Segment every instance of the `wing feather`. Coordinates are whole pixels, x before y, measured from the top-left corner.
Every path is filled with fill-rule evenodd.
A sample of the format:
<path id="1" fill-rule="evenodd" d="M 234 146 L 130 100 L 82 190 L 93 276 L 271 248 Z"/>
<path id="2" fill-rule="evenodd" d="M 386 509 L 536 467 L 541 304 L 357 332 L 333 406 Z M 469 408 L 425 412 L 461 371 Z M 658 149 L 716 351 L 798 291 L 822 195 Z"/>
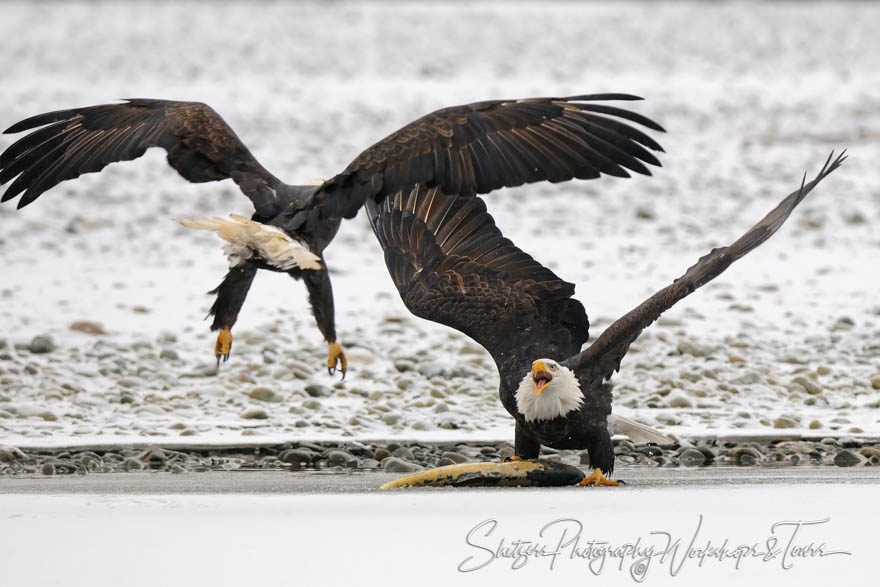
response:
<path id="1" fill-rule="evenodd" d="M 566 360 L 567 366 L 575 371 L 580 381 L 585 384 L 594 385 L 612 376 L 617 370 L 631 343 L 667 309 L 719 275 L 736 260 L 742 257 L 763 243 L 779 229 L 794 209 L 816 185 L 843 163 L 846 157 L 845 151 L 833 160 L 833 152 L 815 178 L 790 194 L 759 222 L 731 245 L 714 249 L 704 256 L 671 284 L 657 292 L 628 313 L 611 324 L 588 348 Z"/>
<path id="2" fill-rule="evenodd" d="M 110 163 L 137 159 L 153 146 L 168 150 L 168 162 L 184 178 L 195 183 L 232 178 L 252 201 L 259 214 L 270 217 L 277 209 L 275 191 L 282 183 L 262 167 L 227 124 L 213 109 L 203 103 L 140 99 L 131 99 L 119 104 L 110 104 L 46 113 L 31 117 L 11 126 L 5 133 L 31 132 L 18 140 L 0 155 L 0 186 L 16 178 L 0 199 L 5 202 L 24 192 L 17 207 L 24 207 L 60 182 L 102 169 Z"/>
<path id="3" fill-rule="evenodd" d="M 632 124 L 662 132 L 660 126 L 643 115 L 595 101 L 640 99 L 626 94 L 598 94 L 566 97 L 487 101 L 441 109 L 415 120 L 364 151 L 341 173 L 324 183 L 317 197 L 323 216 L 352 217 L 368 199 L 381 200 L 406 186 L 421 184 L 429 187 L 438 186 L 447 194 L 471 197 L 500 188 L 547 180 L 559 182 L 575 178 L 588 179 L 598 177 L 600 173 L 628 178 L 627 170 L 650 175 L 647 165 L 660 165 L 651 151 L 662 151 L 658 143 Z"/>

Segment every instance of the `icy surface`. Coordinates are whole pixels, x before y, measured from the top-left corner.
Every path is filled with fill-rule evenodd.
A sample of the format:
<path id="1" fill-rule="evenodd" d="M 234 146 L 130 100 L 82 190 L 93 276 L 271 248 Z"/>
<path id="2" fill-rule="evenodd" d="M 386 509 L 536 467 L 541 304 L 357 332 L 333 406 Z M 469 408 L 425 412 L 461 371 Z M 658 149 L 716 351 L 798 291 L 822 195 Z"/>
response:
<path id="1" fill-rule="evenodd" d="M 663 167 L 650 178 L 535 185 L 491 194 L 487 204 L 506 235 L 570 282 L 591 317 L 593 334 L 680 274 L 711 247 L 730 243 L 800 183 L 802 172 L 815 173 L 831 149 L 850 148 L 850 159 L 803 203 L 775 237 L 711 284 L 675 307 L 637 341 L 616 377 L 615 410 L 672 433 L 789 432 L 880 435 L 880 276 L 880 141 L 879 5 L 873 4 L 542 4 L 345 5 L 224 4 L 201 10 L 185 4 L 4 4 L 0 32 L 4 92 L 0 105 L 0 127 L 45 111 L 138 96 L 202 100 L 220 112 L 267 168 L 290 183 L 337 173 L 362 149 L 405 123 L 437 107 L 489 98 L 622 91 L 648 98 L 632 107 L 665 125 Z M 60 185 L 23 211 L 0 205 L 0 440 L 25 445 L 137 438 L 219 441 L 260 438 L 512 438 L 512 422 L 497 399 L 497 374 L 486 352 L 457 332 L 411 317 L 398 298 L 364 216 L 345 223 L 326 254 L 335 284 L 338 331 L 352 370 L 340 384 L 322 368 L 326 349 L 310 315 L 302 285 L 278 275 L 260 274 L 236 326 L 232 359 L 216 374 L 210 369 L 214 337 L 203 320 L 226 266 L 216 237 L 182 229 L 171 218 L 252 213 L 233 183 L 189 185 L 167 166 L 159 150 L 145 156 Z M 26 348 L 40 334 L 50 334 L 58 348 L 45 355 Z M 103 335 L 69 329 L 75 322 L 97 322 Z M 2 134 L 0 150 L 16 139 Z"/>
<path id="2" fill-rule="evenodd" d="M 5 495 L 0 500 L 0 546 L 5 556 L 4 579 L 10 585 L 322 585 L 393 585 L 413 582 L 422 585 L 526 585 L 600 581 L 605 585 L 638 585 L 632 576 L 642 576 L 646 585 L 740 585 L 752 582 L 777 585 L 825 585 L 846 577 L 862 585 L 875 575 L 874 528 L 877 512 L 876 485 L 809 484 L 671 488 L 614 491 L 584 489 L 399 492 L 395 494 L 251 495 Z M 642 552 L 655 548 L 647 566 L 639 556 L 601 556 L 603 546 L 621 553 L 637 543 Z M 530 541 L 546 555 L 515 558 L 517 539 L 522 553 Z M 728 558 L 700 557 L 707 547 L 727 548 Z M 737 563 L 735 553 L 740 546 L 758 553 Z M 505 556 L 489 556 L 503 541 Z M 791 522 L 821 522 L 796 529 Z"/>

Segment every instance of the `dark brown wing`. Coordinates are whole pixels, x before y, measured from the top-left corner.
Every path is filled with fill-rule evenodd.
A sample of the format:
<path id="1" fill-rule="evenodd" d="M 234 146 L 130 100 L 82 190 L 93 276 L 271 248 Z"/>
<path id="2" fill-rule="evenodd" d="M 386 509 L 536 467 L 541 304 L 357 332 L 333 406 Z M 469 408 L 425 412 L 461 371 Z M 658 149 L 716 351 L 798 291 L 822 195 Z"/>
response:
<path id="1" fill-rule="evenodd" d="M 579 350 L 587 337 L 588 321 L 582 305 L 572 298 L 574 286 L 561 279 L 503 237 L 480 198 L 446 195 L 439 186 L 415 185 L 391 195 L 380 204 L 373 200 L 367 201 L 367 211 L 375 233 L 384 250 L 389 272 L 406 306 L 414 315 L 455 328 L 480 343 L 498 360 L 510 351 L 521 352 L 532 346 L 543 346 L 551 354 L 555 348 L 561 358 Z"/>
<path id="2" fill-rule="evenodd" d="M 659 162 L 649 150 L 663 151 L 651 137 L 624 121 L 631 121 L 657 131 L 664 130 L 648 118 L 626 110 L 593 102 L 603 100 L 635 100 L 640 98 L 624 94 L 598 94 L 566 97 L 487 101 L 441 109 L 412 122 L 361 153 L 343 172 L 327 181 L 319 194 L 324 217 L 352 217 L 369 198 L 379 200 L 413 183 L 440 187 L 444 193 L 471 196 L 506 187 L 541 181 L 562 182 L 573 178 L 590 179 L 603 174 L 628 177 L 627 169 L 642 174 L 651 174 L 645 163 L 659 166 Z"/>
<path id="3" fill-rule="evenodd" d="M 682 299 L 719 275 L 731 264 L 764 242 L 777 231 L 794 209 L 816 185 L 843 163 L 846 157 L 845 151 L 832 161 L 833 151 L 815 179 L 793 192 L 757 224 L 731 245 L 714 249 L 703 257 L 670 285 L 657 292 L 634 309 L 610 325 L 595 342 L 582 352 L 568 359 L 566 364 L 575 371 L 582 384 L 594 384 L 609 378 L 619 369 L 620 363 L 632 342 L 666 310 Z"/>
<path id="4" fill-rule="evenodd" d="M 31 117 L 8 128 L 5 133 L 31 132 L 14 143 L 0 155 L 0 186 L 16 178 L 0 199 L 3 203 L 24 192 L 17 207 L 24 207 L 46 191 L 62 181 L 100 170 L 110 163 L 138 158 L 150 147 L 160 147 L 168 151 L 167 160 L 186 180 L 198 183 L 232 178 L 252 201 L 258 213 L 267 217 L 275 208 L 275 190 L 281 182 L 260 165 L 233 131 L 213 109 L 203 103 L 140 99 L 132 99 L 125 102 L 52 112 Z"/>

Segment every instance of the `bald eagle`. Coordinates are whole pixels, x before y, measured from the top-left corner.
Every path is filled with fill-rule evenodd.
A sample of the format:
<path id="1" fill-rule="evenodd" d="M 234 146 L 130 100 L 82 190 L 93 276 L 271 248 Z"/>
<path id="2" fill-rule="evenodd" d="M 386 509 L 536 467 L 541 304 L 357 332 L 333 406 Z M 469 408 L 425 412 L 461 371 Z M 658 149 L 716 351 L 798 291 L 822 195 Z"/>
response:
<path id="1" fill-rule="evenodd" d="M 46 113 L 23 120 L 4 132 L 32 131 L 0 153 L 0 185 L 13 181 L 0 199 L 3 203 L 21 194 L 20 209 L 60 182 L 103 169 L 108 163 L 136 159 L 152 146 L 166 149 L 168 163 L 185 179 L 195 183 L 232 179 L 255 206 L 253 218 L 183 220 L 186 226 L 217 231 L 225 240 L 231 268 L 214 293 L 212 330 L 220 330 L 214 350 L 218 361 L 228 358 L 232 342 L 231 330 L 258 269 L 281 271 L 305 282 L 316 323 L 328 344 L 327 368 L 331 375 L 339 364 L 344 378 L 347 360 L 336 338 L 332 289 L 323 250 L 335 236 L 342 218 L 352 218 L 367 201 L 379 206 L 388 196 L 417 185 L 478 203 L 474 196 L 500 188 L 547 180 L 552 182 L 596 178 L 601 174 L 628 177 L 628 171 L 651 174 L 645 164 L 660 165 L 649 150 L 662 151 L 659 145 L 627 120 L 660 132 L 664 129 L 643 115 L 598 102 L 641 99 L 627 94 L 598 94 L 551 98 L 486 101 L 441 109 L 414 121 L 362 152 L 340 173 L 319 185 L 287 185 L 268 172 L 255 158 L 215 110 L 202 103 L 144 99 Z"/>
<path id="2" fill-rule="evenodd" d="M 843 153 L 832 161 L 833 152 L 816 177 L 785 198 L 777 207 L 730 246 L 713 249 L 675 281 L 608 326 L 592 344 L 581 351 L 588 338 L 588 319 L 583 305 L 573 298 L 574 285 L 564 281 L 502 236 L 480 198 L 467 197 L 443 185 L 414 184 L 389 195 L 383 202 L 367 201 L 369 220 L 384 250 L 385 262 L 404 303 L 413 314 L 451 327 L 471 337 L 492 355 L 500 375 L 500 397 L 505 408 L 515 419 L 515 459 L 537 459 L 542 445 L 560 449 L 587 449 L 594 472 L 582 484 L 618 484 L 606 477 L 613 472 L 614 455 L 607 425 L 612 399 L 610 380 L 634 340 L 667 309 L 723 272 L 727 267 L 774 234 L 801 200 L 846 158 Z"/>

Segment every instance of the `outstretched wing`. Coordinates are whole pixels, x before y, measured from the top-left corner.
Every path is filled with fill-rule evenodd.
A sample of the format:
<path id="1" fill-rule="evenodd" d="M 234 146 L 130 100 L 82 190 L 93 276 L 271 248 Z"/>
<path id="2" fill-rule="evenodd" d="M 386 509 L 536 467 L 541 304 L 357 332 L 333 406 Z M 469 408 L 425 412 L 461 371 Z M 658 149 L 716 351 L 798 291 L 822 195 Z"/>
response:
<path id="1" fill-rule="evenodd" d="M 166 149 L 168 162 L 185 179 L 198 183 L 232 178 L 251 200 L 260 216 L 269 216 L 275 211 L 276 189 L 281 182 L 262 167 L 222 118 L 210 107 L 202 103 L 141 99 L 132 99 L 125 102 L 52 112 L 31 117 L 8 128 L 5 133 L 31 132 L 14 143 L 0 155 L 0 186 L 16 178 L 0 199 L 3 203 L 24 192 L 17 207 L 25 207 L 43 193 L 62 181 L 100 170 L 110 163 L 138 158 L 151 146 Z"/>
<path id="2" fill-rule="evenodd" d="M 489 192 L 495 189 L 541 181 L 562 182 L 573 178 L 592 179 L 602 174 L 629 177 L 627 170 L 650 175 L 647 165 L 661 165 L 650 150 L 662 151 L 660 145 L 626 120 L 662 133 L 662 127 L 644 116 L 595 101 L 641 99 L 627 94 L 597 94 L 566 97 L 487 101 L 441 109 L 410 123 L 364 151 L 340 174 L 325 182 L 318 194 L 323 217 L 352 217 L 369 198 L 382 202 L 383 197 L 415 184 L 440 187 L 443 193 L 466 197 Z"/>
<path id="3" fill-rule="evenodd" d="M 418 184 L 398 191 L 379 203 L 374 200 L 367 201 L 367 211 L 375 233 L 384 250 L 387 268 L 406 306 L 414 315 L 449 326 L 466 334 L 481 344 L 498 360 L 509 352 L 519 352 L 533 345 L 555 345 L 561 358 L 577 351 L 587 339 L 588 320 L 582 305 L 572 298 L 575 286 L 562 280 L 503 236 L 480 198 L 446 194 L 441 187 Z"/>
<path id="4" fill-rule="evenodd" d="M 694 291 L 719 275 L 734 262 L 764 242 L 777 231 L 794 209 L 816 185 L 843 163 L 846 157 L 845 151 L 832 161 L 833 151 L 815 179 L 790 194 L 765 217 L 731 245 L 714 249 L 703 257 L 670 285 L 657 292 L 634 309 L 610 325 L 595 342 L 582 352 L 566 360 L 565 364 L 575 372 L 582 384 L 593 385 L 611 377 L 618 368 L 630 345 L 642 331 L 660 317 L 663 312 Z"/>

